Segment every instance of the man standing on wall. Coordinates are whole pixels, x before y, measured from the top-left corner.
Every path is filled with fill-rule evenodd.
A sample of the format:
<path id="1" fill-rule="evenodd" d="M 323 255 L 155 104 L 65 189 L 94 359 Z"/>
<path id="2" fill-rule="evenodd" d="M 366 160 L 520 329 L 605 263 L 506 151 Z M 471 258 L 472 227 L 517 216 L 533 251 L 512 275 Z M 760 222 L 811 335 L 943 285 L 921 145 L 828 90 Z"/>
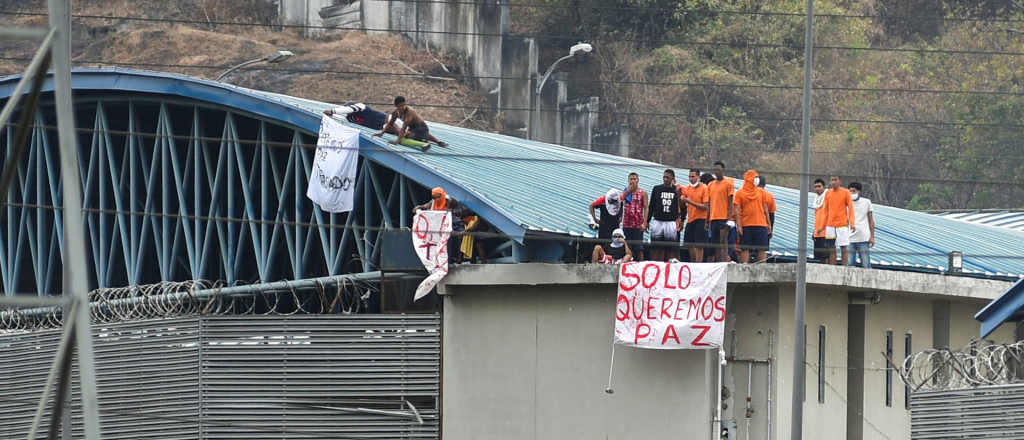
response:
<path id="1" fill-rule="evenodd" d="M 847 265 L 847 252 L 851 232 L 856 232 L 855 215 L 852 198 L 850 191 L 842 187 L 841 178 L 837 175 L 832 175 L 830 181 L 832 188 L 825 193 L 825 210 L 826 214 L 825 229 L 825 239 L 835 239 L 835 246 L 829 251 L 829 264 L 836 264 Z M 842 255 L 840 262 L 837 262 L 836 246 L 841 249 Z"/>
<path id="2" fill-rule="evenodd" d="M 834 239 L 830 240 L 826 239 L 824 230 L 825 228 L 826 213 L 824 205 L 825 201 L 825 182 L 821 179 L 814 179 L 813 188 L 816 194 L 813 204 L 814 212 L 815 216 L 814 221 L 814 228 L 812 236 L 814 245 L 814 257 L 819 263 L 828 264 L 830 248 L 834 247 Z"/>
<path id="3" fill-rule="evenodd" d="M 733 206 L 735 188 L 733 179 L 724 177 L 725 164 L 719 161 L 714 163 L 714 172 L 716 179 L 709 184 L 707 189 L 708 199 L 707 215 L 705 228 L 710 232 L 710 241 L 716 248 L 714 261 L 721 262 L 729 262 L 729 246 L 734 245 L 727 240 L 731 230 L 735 226 Z"/>
<path id="4" fill-rule="evenodd" d="M 651 195 L 651 205 L 649 209 L 649 223 L 653 253 L 652 260 L 665 261 L 671 258 L 677 258 L 675 254 L 679 246 L 679 232 L 681 228 L 679 195 L 675 183 L 675 175 L 673 169 L 666 169 L 663 174 L 663 184 L 653 187 Z"/>
<path id="5" fill-rule="evenodd" d="M 644 240 L 645 220 L 648 216 L 648 193 L 640 187 L 638 174 L 634 172 L 628 175 L 628 185 L 621 196 L 623 206 L 622 227 L 625 237 L 634 253 L 634 261 L 644 261 Z"/>
<path id="6" fill-rule="evenodd" d="M 766 180 L 765 176 L 759 174 L 755 180 L 757 185 L 760 187 L 764 194 L 766 203 L 768 208 L 770 232 L 768 236 L 769 240 L 769 249 L 770 247 L 770 241 L 773 236 L 775 224 L 775 214 L 777 210 L 776 201 L 774 195 L 766 189 Z"/>
<path id="7" fill-rule="evenodd" d="M 765 260 L 768 244 L 768 237 L 771 231 L 768 219 L 768 209 L 763 190 L 753 182 L 758 176 L 755 170 L 749 170 L 745 173 L 743 187 L 734 195 L 738 224 L 737 229 L 742 250 L 739 259 L 739 263 L 750 263 L 751 250 L 756 251 L 755 261 L 760 262 Z"/>
<path id="8" fill-rule="evenodd" d="M 864 268 L 871 268 L 870 257 L 870 247 L 874 246 L 875 238 L 875 230 L 873 218 L 873 207 L 871 201 L 861 195 L 862 191 L 862 185 L 858 182 L 851 182 L 848 187 L 853 201 L 854 210 L 857 222 L 854 231 L 850 236 L 850 257 L 847 261 L 850 266 L 855 266 L 858 255 L 860 258 L 860 266 Z"/>
<path id="9" fill-rule="evenodd" d="M 691 169 L 689 175 L 690 189 L 681 201 L 688 211 L 687 220 L 683 236 L 684 245 L 688 247 L 690 262 L 703 262 L 704 245 L 709 241 L 705 227 L 707 217 L 706 186 L 700 179 L 700 170 Z"/>

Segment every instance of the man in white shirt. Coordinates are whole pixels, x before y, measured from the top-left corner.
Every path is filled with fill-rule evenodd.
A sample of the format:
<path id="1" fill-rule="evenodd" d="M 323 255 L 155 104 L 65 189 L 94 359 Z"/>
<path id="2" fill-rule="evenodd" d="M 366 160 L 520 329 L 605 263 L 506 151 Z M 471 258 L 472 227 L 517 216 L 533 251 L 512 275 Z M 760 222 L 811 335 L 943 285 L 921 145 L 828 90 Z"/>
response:
<path id="1" fill-rule="evenodd" d="M 855 231 L 849 236 L 850 243 L 848 249 L 851 257 L 847 259 L 849 266 L 857 266 L 856 259 L 860 257 L 860 266 L 864 268 L 871 268 L 869 248 L 875 244 L 875 230 L 873 218 L 873 207 L 871 201 L 865 197 L 861 197 L 862 185 L 858 182 L 851 182 L 848 187 L 852 197 L 856 220 Z"/>

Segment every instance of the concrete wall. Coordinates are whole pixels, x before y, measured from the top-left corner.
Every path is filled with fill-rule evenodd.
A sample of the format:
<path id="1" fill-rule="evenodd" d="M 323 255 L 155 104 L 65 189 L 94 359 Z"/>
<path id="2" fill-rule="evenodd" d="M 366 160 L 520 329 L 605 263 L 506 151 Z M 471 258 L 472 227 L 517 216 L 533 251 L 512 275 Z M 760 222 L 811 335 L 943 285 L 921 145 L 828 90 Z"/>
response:
<path id="1" fill-rule="evenodd" d="M 614 266 L 523 264 L 511 266 L 460 266 L 452 271 L 439 290 L 444 296 L 444 347 L 443 430 L 447 439 L 575 438 L 709 438 L 715 394 L 713 358 L 687 351 L 669 353 L 620 347 L 616 350 L 613 395 L 604 395 L 613 325 L 614 296 L 617 276 Z M 892 407 L 885 406 L 885 331 L 893 331 L 893 361 L 904 361 L 904 335 L 913 333 L 913 351 L 930 348 L 945 329 L 954 347 L 962 347 L 979 331 L 972 315 L 1011 284 L 1006 282 L 854 268 L 816 266 L 808 275 L 804 438 L 909 439 L 909 413 L 904 404 L 904 389 L 898 374 L 893 374 Z M 723 385 L 727 390 L 723 420 L 737 422 L 736 439 L 789 439 L 792 401 L 795 265 L 730 265 L 725 344 L 727 354 L 737 357 L 724 368 Z M 766 359 L 769 337 L 775 338 L 771 380 L 766 363 L 745 363 L 744 358 Z M 1004 326 L 991 338 L 998 343 L 1014 341 L 1014 326 Z M 869 296 L 881 292 L 881 302 L 874 305 L 851 305 L 851 298 Z M 934 304 L 948 304 L 948 323 L 935 322 Z M 748 374 L 752 376 L 750 429 L 747 436 L 746 405 Z M 818 401 L 818 371 L 824 371 L 824 402 Z M 818 347 L 819 327 L 826 327 L 824 351 Z M 629 414 L 628 430 L 615 421 L 620 414 Z M 768 427 L 769 397 L 771 401 L 771 436 Z M 824 366 L 819 361 L 819 352 L 825 353 Z"/>
<path id="2" fill-rule="evenodd" d="M 334 5 L 335 0 L 285 0 L 278 3 L 279 11 L 279 15 L 284 21 L 312 26 L 324 26 L 323 21 L 319 15 L 319 11 L 323 8 Z M 323 34 L 325 30 L 319 29 L 303 29 L 303 35 L 308 36 L 315 36 Z"/>
<path id="3" fill-rule="evenodd" d="M 567 101 L 567 73 L 557 73 L 551 75 L 545 83 L 541 95 L 541 102 L 538 129 L 536 140 L 555 144 L 560 143 L 563 132 L 562 119 L 560 111 L 561 105 Z M 532 105 L 536 105 L 535 100 Z"/>
<path id="4" fill-rule="evenodd" d="M 564 103 L 559 106 L 562 128 L 562 137 L 559 144 L 569 147 L 584 150 L 591 150 L 591 143 L 593 135 L 593 129 L 598 125 L 599 98 L 591 97 Z"/>
<path id="5" fill-rule="evenodd" d="M 724 369 L 723 386 L 729 395 L 724 400 L 723 420 L 737 422 L 737 439 L 765 439 L 768 435 L 768 417 L 771 413 L 775 419 L 779 413 L 777 399 L 773 398 L 772 409 L 768 410 L 769 364 L 761 361 L 769 358 L 770 337 L 776 351 L 779 340 L 779 288 L 775 286 L 734 286 L 728 290 L 725 347 L 728 356 L 732 358 Z M 772 379 L 773 395 L 777 392 L 779 369 L 772 364 Z M 748 383 L 751 398 L 750 407 L 753 411 L 749 419 L 749 431 L 746 414 L 747 410 Z M 755 358 L 755 362 L 748 361 Z"/>
<path id="6" fill-rule="evenodd" d="M 501 119 L 504 133 L 522 138 L 527 138 L 531 114 L 529 110 L 533 108 L 533 82 L 532 77 L 537 69 L 537 47 L 533 38 L 517 37 L 504 37 L 501 53 L 501 61 L 502 65 L 500 74 L 502 78 L 494 89 L 488 89 L 488 99 L 497 98 L 493 105 L 497 108 L 496 114 L 501 115 Z"/>
<path id="7" fill-rule="evenodd" d="M 630 128 L 627 124 L 614 126 L 595 128 L 593 132 L 591 147 L 593 151 L 625 157 L 629 157 L 629 150 Z"/>
<path id="8" fill-rule="evenodd" d="M 613 328 L 611 322 L 616 290 L 603 286 L 580 286 L 571 290 L 548 286 L 510 290 L 501 286 L 474 288 L 473 294 L 444 297 L 443 348 L 443 432 L 446 440 L 509 439 L 633 439 L 696 438 L 697 432 L 710 437 L 711 405 L 714 374 L 706 370 L 714 368 L 716 353 L 709 351 L 660 351 L 619 347 L 616 351 L 612 395 L 606 393 Z"/>

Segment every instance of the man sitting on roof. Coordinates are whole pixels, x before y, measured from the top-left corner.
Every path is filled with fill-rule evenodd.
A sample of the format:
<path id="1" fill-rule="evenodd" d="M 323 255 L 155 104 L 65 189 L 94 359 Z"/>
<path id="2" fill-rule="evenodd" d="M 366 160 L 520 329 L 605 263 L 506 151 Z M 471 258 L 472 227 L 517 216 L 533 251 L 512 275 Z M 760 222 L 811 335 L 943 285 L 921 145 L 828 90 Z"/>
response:
<path id="1" fill-rule="evenodd" d="M 633 260 L 633 255 L 628 245 L 625 240 L 623 229 L 615 229 L 612 233 L 612 239 L 611 243 L 605 246 L 598 245 L 594 248 L 591 261 L 593 263 L 612 264 L 627 263 Z"/>
<path id="2" fill-rule="evenodd" d="M 386 133 L 390 133 L 389 129 L 392 128 L 399 121 L 404 122 L 404 127 L 398 130 L 398 139 L 390 142 L 389 143 L 398 145 L 403 139 L 408 138 L 422 142 L 432 142 L 442 147 L 448 147 L 447 143 L 441 141 L 429 133 L 429 130 L 425 121 L 416 111 L 407 104 L 405 98 L 401 96 L 397 96 L 394 100 L 395 107 L 381 132 L 374 134 L 374 136 L 381 136 Z"/>
<path id="3" fill-rule="evenodd" d="M 363 103 L 348 101 L 343 106 L 332 109 L 324 110 L 324 114 L 331 117 L 343 117 L 350 122 L 369 128 L 380 130 L 385 129 L 388 134 L 399 135 L 398 131 L 402 126 L 401 121 L 397 121 L 396 126 L 386 127 L 388 120 L 388 115 L 382 112 L 375 110 Z"/>

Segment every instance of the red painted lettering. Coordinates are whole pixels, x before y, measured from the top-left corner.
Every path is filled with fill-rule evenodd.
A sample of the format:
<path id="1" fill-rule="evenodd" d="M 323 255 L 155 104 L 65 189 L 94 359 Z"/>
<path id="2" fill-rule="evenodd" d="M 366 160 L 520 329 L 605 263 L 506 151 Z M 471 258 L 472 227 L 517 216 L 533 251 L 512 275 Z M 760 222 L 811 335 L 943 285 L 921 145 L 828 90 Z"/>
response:
<path id="1" fill-rule="evenodd" d="M 417 216 L 417 217 L 414 229 L 417 237 L 422 240 L 426 238 L 429 232 L 430 225 L 429 222 L 423 214 Z"/>
<path id="2" fill-rule="evenodd" d="M 691 270 L 688 265 L 684 265 L 678 273 L 677 278 L 677 285 L 680 290 L 684 290 L 688 288 L 691 284 L 692 274 Z M 686 273 L 685 286 L 683 283 L 683 274 L 684 270 Z"/>
<path id="3" fill-rule="evenodd" d="M 666 263 L 664 283 L 664 288 L 669 289 L 674 289 L 677 287 L 675 286 L 671 286 L 670 283 L 670 275 L 672 264 L 670 263 Z"/>
<path id="4" fill-rule="evenodd" d="M 620 280 L 619 285 L 622 290 L 627 291 L 633 291 L 640 283 L 640 277 L 637 275 L 627 270 L 628 267 L 632 267 L 632 264 L 622 264 L 620 272 Z M 632 279 L 632 285 L 628 284 Z"/>
<path id="5" fill-rule="evenodd" d="M 672 298 L 662 298 L 661 305 L 661 310 L 659 318 L 670 319 L 672 318 L 669 311 L 671 308 L 673 300 Z"/>
<path id="6" fill-rule="evenodd" d="M 676 344 L 680 346 L 681 342 L 678 336 L 674 325 L 669 325 L 666 330 L 666 332 L 663 337 L 661 343 L 664 346 L 670 337 L 675 340 Z"/>
<path id="7" fill-rule="evenodd" d="M 697 329 L 702 331 L 695 337 L 691 343 L 691 345 L 696 346 L 710 346 L 711 344 L 703 342 L 704 336 L 710 331 L 711 327 L 709 326 L 691 326 L 691 329 Z"/>
<path id="8" fill-rule="evenodd" d="M 635 320 L 640 320 L 643 316 L 643 310 L 644 302 L 643 298 L 633 297 L 631 301 L 632 311 L 632 315 Z M 637 301 L 640 301 L 638 306 Z"/>
<path id="9" fill-rule="evenodd" d="M 726 317 L 725 305 L 726 297 L 722 296 L 716 300 L 714 304 L 716 310 L 721 312 L 721 317 L 715 317 L 714 320 L 718 322 L 724 322 Z"/>
<path id="10" fill-rule="evenodd" d="M 644 323 L 639 323 L 636 328 L 635 333 L 634 344 L 638 345 L 639 340 L 650 336 L 651 327 Z"/>
<path id="11" fill-rule="evenodd" d="M 688 319 L 695 319 L 699 318 L 699 311 L 701 303 L 700 302 L 700 298 L 694 299 L 689 299 L 689 308 L 686 317 Z"/>
<path id="12" fill-rule="evenodd" d="M 673 319 L 677 320 L 681 319 L 679 315 L 680 313 L 686 305 L 686 301 L 684 300 L 680 300 L 676 302 L 676 310 L 674 314 Z"/>
<path id="13" fill-rule="evenodd" d="M 646 264 L 641 273 L 641 282 L 644 288 L 650 289 L 655 285 L 657 281 L 660 276 L 660 268 L 655 264 Z M 647 282 L 648 278 L 647 273 L 650 268 L 655 268 L 654 276 L 649 285 Z"/>
<path id="14" fill-rule="evenodd" d="M 629 299 L 626 295 L 620 294 L 617 299 L 616 310 L 616 319 L 619 321 L 625 321 L 629 316 Z M 621 308 L 625 305 L 625 309 Z"/>
<path id="15" fill-rule="evenodd" d="M 654 298 L 648 297 L 646 303 L 646 316 L 648 320 L 656 320 L 657 318 L 656 316 L 652 315 L 652 311 L 654 310 L 655 306 L 652 305 L 652 300 L 654 300 Z"/>
<path id="16" fill-rule="evenodd" d="M 713 300 L 709 297 L 704 299 L 704 300 L 701 306 L 701 312 L 702 318 L 706 321 L 711 319 L 714 313 L 714 304 Z"/>

